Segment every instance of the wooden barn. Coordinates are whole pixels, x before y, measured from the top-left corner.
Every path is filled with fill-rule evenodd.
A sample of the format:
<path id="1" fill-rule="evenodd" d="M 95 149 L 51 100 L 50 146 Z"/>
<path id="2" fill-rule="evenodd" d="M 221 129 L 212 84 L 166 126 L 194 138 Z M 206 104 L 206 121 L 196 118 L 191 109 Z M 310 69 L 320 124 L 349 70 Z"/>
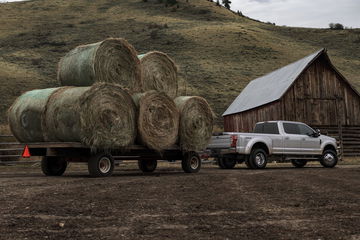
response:
<path id="1" fill-rule="evenodd" d="M 321 50 L 295 62 L 272 72 L 266 75 L 251 81 L 223 114 L 225 131 L 252 131 L 255 123 L 260 121 L 281 120 L 298 121 L 303 122 L 315 128 L 320 129 L 322 133 L 338 138 L 339 142 L 343 147 L 345 156 L 347 155 L 360 156 L 360 97 L 359 93 L 350 83 L 334 66 L 328 57 L 326 49 Z"/>

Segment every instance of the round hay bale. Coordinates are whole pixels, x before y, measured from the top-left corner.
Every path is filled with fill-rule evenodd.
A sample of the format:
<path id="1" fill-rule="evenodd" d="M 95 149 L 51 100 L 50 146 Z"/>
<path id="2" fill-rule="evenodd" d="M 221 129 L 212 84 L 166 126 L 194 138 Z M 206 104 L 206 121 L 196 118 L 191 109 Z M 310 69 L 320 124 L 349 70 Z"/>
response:
<path id="1" fill-rule="evenodd" d="M 19 142 L 43 142 L 44 140 L 43 131 L 41 123 L 41 117 L 45 109 L 46 103 L 48 99 L 53 92 L 57 90 L 57 88 L 48 88 L 50 89 L 35 90 L 29 91 L 23 94 L 19 97 L 15 101 L 8 111 L 8 120 L 10 128 L 12 133 Z"/>
<path id="2" fill-rule="evenodd" d="M 97 43 L 79 46 L 67 53 L 59 62 L 57 76 L 62 86 L 90 86 L 96 82 L 106 82 L 119 84 L 123 86 L 137 91 L 141 91 L 141 69 L 140 64 L 135 48 L 125 40 L 121 38 L 109 38 L 105 40 Z"/>
<path id="3" fill-rule="evenodd" d="M 179 144 L 181 148 L 186 151 L 197 151 L 204 150 L 208 144 L 210 139 L 212 135 L 213 125 L 213 113 L 209 105 L 205 99 L 201 97 L 195 96 L 180 96 L 174 100 L 176 105 L 179 110 L 180 114 Z"/>
<path id="4" fill-rule="evenodd" d="M 176 144 L 178 136 L 179 120 L 179 113 L 173 100 L 168 96 L 165 93 L 153 91 L 149 91 L 144 93 L 140 93 L 133 96 L 134 101 L 138 108 L 138 135 L 140 143 L 141 143 L 154 150 L 161 151 L 172 146 L 172 145 Z"/>
<path id="5" fill-rule="evenodd" d="M 141 64 L 142 80 L 142 84 L 143 91 L 155 90 L 157 91 L 164 92 L 172 98 L 176 98 L 178 91 L 178 85 L 177 74 L 178 70 L 176 65 L 174 61 L 166 54 L 158 51 L 154 51 L 138 56 L 140 60 Z"/>
<path id="6" fill-rule="evenodd" d="M 42 127 L 44 130 L 44 137 L 45 141 L 52 142 L 81 142 L 81 134 L 80 111 L 80 107 L 79 100 L 84 93 L 90 89 L 90 87 L 61 87 L 52 94 L 49 98 L 44 111 L 42 118 Z"/>
<path id="7" fill-rule="evenodd" d="M 43 118 L 43 126 L 47 141 L 79 141 L 94 149 L 125 148 L 134 143 L 136 136 L 136 107 L 130 95 L 120 85 L 102 83 L 98 83 L 90 87 L 64 87 L 53 93 L 49 99 L 47 105 Z"/>

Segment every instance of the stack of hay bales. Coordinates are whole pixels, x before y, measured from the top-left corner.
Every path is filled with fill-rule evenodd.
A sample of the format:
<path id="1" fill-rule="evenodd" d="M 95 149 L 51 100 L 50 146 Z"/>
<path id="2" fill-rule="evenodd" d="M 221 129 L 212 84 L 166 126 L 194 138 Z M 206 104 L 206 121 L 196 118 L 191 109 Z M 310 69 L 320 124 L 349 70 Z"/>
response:
<path id="1" fill-rule="evenodd" d="M 97 43 L 79 46 L 67 53 L 59 62 L 57 75 L 62 87 L 29 91 L 20 96 L 9 109 L 9 123 L 14 136 L 21 142 L 80 142 L 94 149 L 125 148 L 137 142 L 157 151 L 162 151 L 177 144 L 185 151 L 197 151 L 205 148 L 212 134 L 213 120 L 213 114 L 206 100 L 200 97 L 178 96 L 177 66 L 169 56 L 160 52 L 152 52 L 142 55 L 137 55 L 136 49 L 123 39 L 111 38 Z"/>

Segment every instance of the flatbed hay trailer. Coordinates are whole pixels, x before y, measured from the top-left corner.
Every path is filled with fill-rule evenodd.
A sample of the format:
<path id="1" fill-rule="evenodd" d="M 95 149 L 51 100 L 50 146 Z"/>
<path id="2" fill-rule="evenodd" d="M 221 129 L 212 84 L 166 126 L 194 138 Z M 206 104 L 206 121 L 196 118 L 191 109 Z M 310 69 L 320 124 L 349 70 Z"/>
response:
<path id="1" fill-rule="evenodd" d="M 126 150 L 116 149 L 110 149 L 106 151 L 100 151 L 94 152 L 88 147 L 76 142 L 41 142 L 37 143 L 31 143 L 11 144 L 11 147 L 24 147 L 24 153 L 28 152 L 29 155 L 42 157 L 41 166 L 43 173 L 48 176 L 61 176 L 65 171 L 69 162 L 84 162 L 88 164 L 88 170 L 91 177 L 104 177 L 111 176 L 115 167 L 114 160 L 133 160 L 138 161 L 139 169 L 144 172 L 153 172 L 157 166 L 157 160 L 169 160 L 167 161 L 181 160 L 182 164 L 182 169 L 187 173 L 195 173 L 199 171 L 201 167 L 201 160 L 198 153 L 190 151 L 186 152 L 182 151 L 179 147 L 175 146 L 165 150 L 160 153 L 140 145 L 129 146 Z"/>

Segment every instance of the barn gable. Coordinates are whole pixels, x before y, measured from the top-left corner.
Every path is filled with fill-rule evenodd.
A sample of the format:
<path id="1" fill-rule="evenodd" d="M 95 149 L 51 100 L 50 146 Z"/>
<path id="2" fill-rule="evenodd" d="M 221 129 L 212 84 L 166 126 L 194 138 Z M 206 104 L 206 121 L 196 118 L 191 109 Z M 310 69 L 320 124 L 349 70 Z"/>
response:
<path id="1" fill-rule="evenodd" d="M 272 72 L 266 75 L 253 80 L 246 86 L 240 94 L 228 108 L 223 114 L 223 116 L 238 113 L 264 105 L 275 101 L 280 99 L 286 92 L 294 82 L 309 65 L 323 53 L 326 52 L 326 49 L 322 49 L 306 57 L 286 66 Z"/>

